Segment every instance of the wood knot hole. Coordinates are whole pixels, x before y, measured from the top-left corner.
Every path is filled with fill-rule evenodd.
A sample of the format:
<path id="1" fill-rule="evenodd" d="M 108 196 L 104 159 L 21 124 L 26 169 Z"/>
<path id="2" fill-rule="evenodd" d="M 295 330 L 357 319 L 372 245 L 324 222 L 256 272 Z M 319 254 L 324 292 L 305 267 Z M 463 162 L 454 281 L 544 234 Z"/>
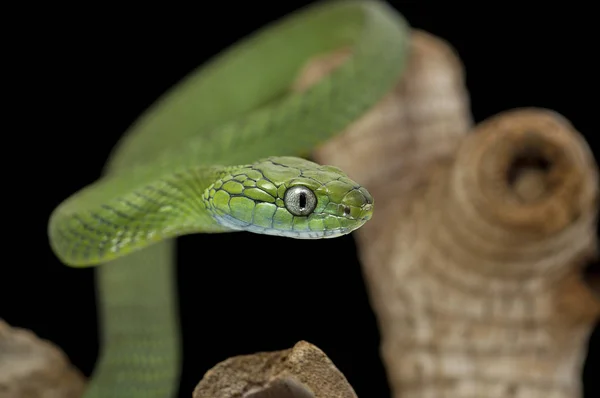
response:
<path id="1" fill-rule="evenodd" d="M 533 147 L 523 147 L 516 152 L 509 164 L 507 175 L 508 186 L 512 189 L 519 199 L 525 202 L 531 202 L 536 201 L 548 194 L 549 188 L 549 175 L 552 165 L 549 159 L 544 155 L 540 149 Z"/>

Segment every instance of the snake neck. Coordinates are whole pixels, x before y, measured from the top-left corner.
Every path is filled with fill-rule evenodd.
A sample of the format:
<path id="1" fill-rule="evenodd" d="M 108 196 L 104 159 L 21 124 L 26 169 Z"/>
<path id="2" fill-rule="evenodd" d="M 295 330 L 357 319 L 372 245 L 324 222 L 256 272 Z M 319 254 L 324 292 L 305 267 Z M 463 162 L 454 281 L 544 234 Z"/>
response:
<path id="1" fill-rule="evenodd" d="M 177 296 L 174 261 L 175 246 L 173 239 L 159 243 L 125 257 L 107 263 L 97 268 L 96 279 L 101 342 L 98 361 L 84 398 L 163 398 L 176 396 L 181 361 L 179 323 L 177 312 Z"/>

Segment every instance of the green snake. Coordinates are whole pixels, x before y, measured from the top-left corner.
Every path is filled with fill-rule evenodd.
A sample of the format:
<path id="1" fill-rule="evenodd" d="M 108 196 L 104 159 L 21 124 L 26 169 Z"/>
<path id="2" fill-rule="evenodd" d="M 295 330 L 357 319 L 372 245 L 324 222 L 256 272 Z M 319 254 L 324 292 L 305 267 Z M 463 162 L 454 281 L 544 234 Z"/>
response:
<path id="1" fill-rule="evenodd" d="M 305 239 L 330 238 L 350 233 L 371 218 L 374 203 L 370 193 L 334 166 L 323 166 L 300 157 L 350 125 L 392 89 L 405 67 L 409 32 L 405 20 L 384 2 L 361 0 L 319 1 L 250 35 L 197 69 L 158 100 L 129 128 L 111 154 L 101 178 L 65 199 L 51 214 L 48 229 L 51 247 L 60 260 L 73 268 L 99 265 L 96 276 L 101 333 L 99 356 L 85 398 L 170 398 L 177 393 L 181 351 L 178 327 L 173 238 L 186 234 L 240 231 Z M 303 92 L 290 90 L 294 80 L 310 58 L 347 47 L 352 50 L 348 60 Z"/>

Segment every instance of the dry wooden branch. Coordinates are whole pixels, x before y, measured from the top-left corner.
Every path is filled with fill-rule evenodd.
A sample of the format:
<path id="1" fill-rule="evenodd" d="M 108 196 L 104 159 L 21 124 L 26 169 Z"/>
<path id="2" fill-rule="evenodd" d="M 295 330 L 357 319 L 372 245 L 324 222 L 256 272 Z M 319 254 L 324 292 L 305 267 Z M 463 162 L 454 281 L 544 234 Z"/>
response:
<path id="1" fill-rule="evenodd" d="M 223 361 L 207 372 L 194 391 L 193 398 L 337 398 L 356 398 L 356 394 L 345 378 L 323 352 L 313 345 L 306 342 L 299 342 L 292 349 L 233 357 Z"/>
<path id="2" fill-rule="evenodd" d="M 375 194 L 375 216 L 356 234 L 373 305 L 379 319 L 382 336 L 382 350 L 394 396 L 404 398 L 430 396 L 467 397 L 577 397 L 581 395 L 581 369 L 589 333 L 600 312 L 600 304 L 581 279 L 581 264 L 596 251 L 597 169 L 586 143 L 566 120 L 550 110 L 524 109 L 505 112 L 478 125 L 471 134 L 466 134 L 471 123 L 461 64 L 448 45 L 426 33 L 415 31 L 409 69 L 392 93 L 343 135 L 320 148 L 315 155 L 319 162 L 338 165 Z M 339 52 L 313 62 L 300 80 L 311 84 L 341 61 Z"/>
<path id="3" fill-rule="evenodd" d="M 62 351 L 49 342 L 40 339 L 28 330 L 11 327 L 0 319 L 0 398 L 78 398 L 82 395 L 84 387 L 84 377 L 77 369 L 72 366 Z"/>

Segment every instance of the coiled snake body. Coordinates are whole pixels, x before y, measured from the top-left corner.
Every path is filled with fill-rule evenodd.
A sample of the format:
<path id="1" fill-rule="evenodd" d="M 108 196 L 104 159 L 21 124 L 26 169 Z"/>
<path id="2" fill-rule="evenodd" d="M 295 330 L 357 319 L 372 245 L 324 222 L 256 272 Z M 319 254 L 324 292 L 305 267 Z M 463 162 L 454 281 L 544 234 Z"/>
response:
<path id="1" fill-rule="evenodd" d="M 173 278 L 173 239 L 183 234 L 243 231 L 307 239 L 333 237 L 349 233 L 371 218 L 374 200 L 366 190 L 333 166 L 322 166 L 295 156 L 305 153 L 342 130 L 371 107 L 391 89 L 405 66 L 408 28 L 401 16 L 383 2 L 362 0 L 321 1 L 263 29 L 225 51 L 186 78 L 147 110 L 126 133 L 111 155 L 102 178 L 69 197 L 55 209 L 50 218 L 48 232 L 53 251 L 67 266 L 82 267 L 102 264 L 97 271 L 101 333 L 101 352 L 85 397 L 170 398 L 176 394 L 180 369 L 180 352 L 175 289 Z M 345 63 L 304 92 L 290 92 L 290 84 L 310 57 L 348 46 L 352 54 Z"/>

